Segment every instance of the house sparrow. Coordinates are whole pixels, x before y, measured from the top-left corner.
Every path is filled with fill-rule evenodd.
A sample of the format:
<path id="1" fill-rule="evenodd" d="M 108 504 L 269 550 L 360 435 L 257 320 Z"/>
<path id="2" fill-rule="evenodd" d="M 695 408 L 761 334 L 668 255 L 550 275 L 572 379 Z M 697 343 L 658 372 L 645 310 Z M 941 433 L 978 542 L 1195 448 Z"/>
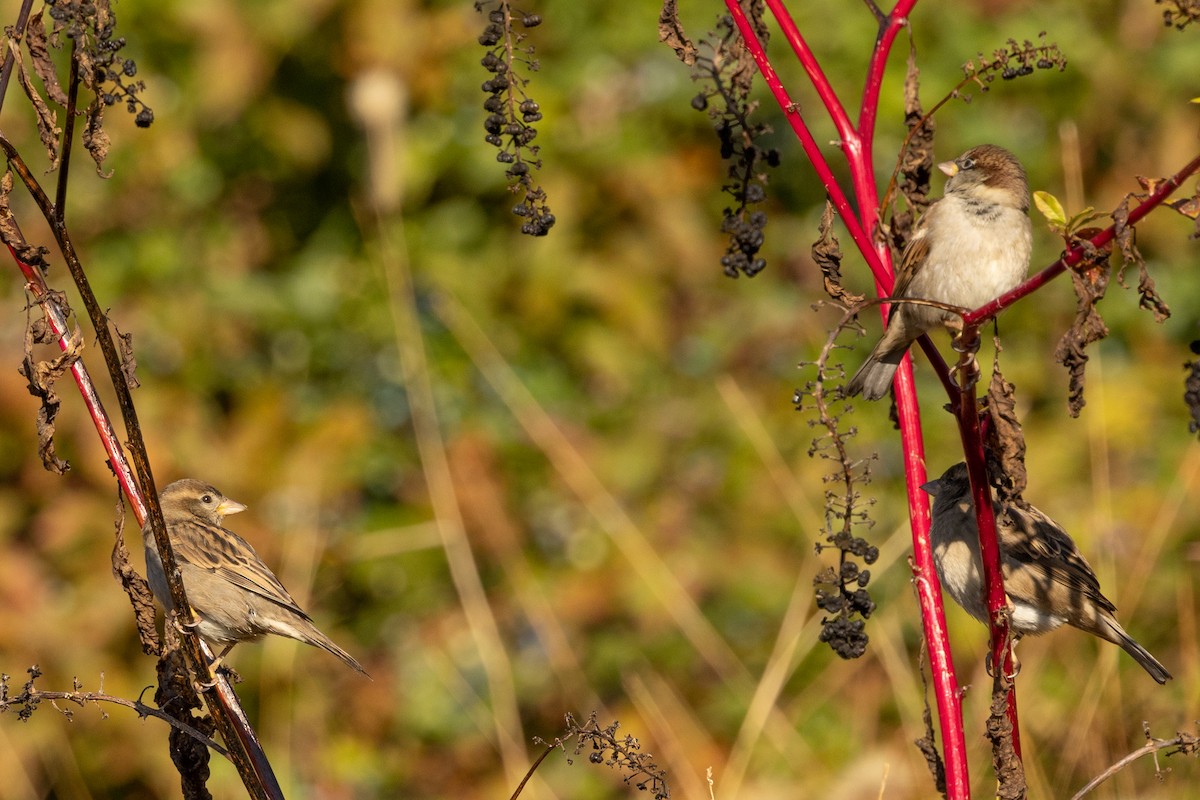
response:
<path id="1" fill-rule="evenodd" d="M 1033 506 L 1026 509 L 997 502 L 994 508 L 1005 588 L 1010 606 L 1010 627 L 1015 636 L 1048 632 L 1066 623 L 1122 647 L 1160 684 L 1171 678 L 1164 666 L 1125 632 L 1114 616 L 1115 606 L 1102 594 L 1096 576 L 1068 534 L 1055 522 Z M 977 525 L 966 464 L 961 462 L 921 487 L 933 497 L 931 538 L 935 564 L 942 586 L 965 611 L 986 624 L 988 619 Z"/>
<path id="2" fill-rule="evenodd" d="M 323 648 L 359 672 L 367 675 L 360 663 L 320 632 L 250 545 L 238 535 L 222 527 L 224 516 L 246 510 L 246 506 L 223 496 L 216 488 L 195 479 L 182 479 L 167 486 L 160 495 L 161 508 L 177 565 L 194 615 L 198 635 L 215 648 L 224 647 L 214 663 L 214 668 L 236 643 L 256 640 L 267 634 L 277 634 Z M 169 611 L 174 606 L 150 524 L 142 528 L 148 577 L 153 593 Z"/>
<path id="3" fill-rule="evenodd" d="M 930 300 L 970 309 L 978 308 L 1018 285 L 1027 274 L 1031 250 L 1031 224 L 1027 214 L 1030 198 L 1024 169 L 1011 153 L 995 145 L 978 145 L 952 161 L 937 165 L 948 177 L 944 197 L 932 203 L 919 221 L 901 259 L 891 297 Z M 913 341 L 941 325 L 952 325 L 960 320 L 958 315 L 929 306 L 912 303 L 893 303 L 885 333 L 846 388 L 846 397 L 862 393 L 867 400 L 877 400 L 886 394 L 902 358 Z"/>

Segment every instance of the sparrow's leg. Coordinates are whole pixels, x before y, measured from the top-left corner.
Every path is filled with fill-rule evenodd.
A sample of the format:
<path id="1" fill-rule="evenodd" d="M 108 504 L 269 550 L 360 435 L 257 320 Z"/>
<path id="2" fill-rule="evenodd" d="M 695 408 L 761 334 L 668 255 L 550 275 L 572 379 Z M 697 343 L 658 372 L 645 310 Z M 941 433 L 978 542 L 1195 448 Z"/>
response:
<path id="1" fill-rule="evenodd" d="M 1021 637 L 1019 633 L 1014 633 L 1010 626 L 1008 634 L 1008 645 L 1011 663 L 1013 668 L 1011 673 L 1004 676 L 1009 683 L 1013 682 L 1019 674 L 1021 665 L 1016 653 L 1016 646 Z M 994 679 L 995 675 L 993 669 L 993 661 L 991 652 L 989 651 L 986 656 L 985 663 L 987 674 Z M 1011 612 L 1012 605 L 1010 600 L 1009 607 Z"/>
<path id="2" fill-rule="evenodd" d="M 234 682 L 240 681 L 240 676 L 230 668 L 222 664 L 224 658 L 237 643 L 228 644 L 221 652 L 208 666 L 210 673 L 214 678 L 210 681 L 196 683 L 196 688 L 197 692 L 206 691 L 215 687 L 218 682 L 216 676 L 218 670 L 224 670 L 227 675 L 231 675 L 238 679 Z"/>

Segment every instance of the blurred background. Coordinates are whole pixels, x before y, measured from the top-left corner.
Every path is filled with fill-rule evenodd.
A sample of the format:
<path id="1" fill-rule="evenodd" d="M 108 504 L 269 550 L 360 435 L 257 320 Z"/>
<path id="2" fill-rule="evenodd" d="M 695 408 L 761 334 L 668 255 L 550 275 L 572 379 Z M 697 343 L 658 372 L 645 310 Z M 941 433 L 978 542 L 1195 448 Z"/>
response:
<path id="1" fill-rule="evenodd" d="M 468 1 L 365 0 L 238 3 L 123 0 L 115 9 L 157 121 L 143 132 L 117 107 L 107 117 L 114 144 L 107 181 L 76 160 L 67 220 L 101 303 L 134 339 L 142 387 L 135 395 L 159 486 L 182 476 L 202 477 L 250 507 L 229 525 L 249 540 L 326 632 L 365 664 L 369 682 L 318 650 L 281 640 L 236 648 L 229 659 L 245 680 L 238 689 L 289 798 L 506 798 L 568 712 L 621 723 L 668 773 L 674 798 L 715 797 L 929 798 L 932 782 L 913 741 L 921 735 L 920 628 L 906 561 L 910 548 L 897 441 L 884 404 L 861 404 L 845 418 L 857 456 L 878 453 L 870 538 L 878 547 L 867 655 L 845 663 L 818 642 L 811 578 L 833 555 L 821 555 L 825 462 L 807 456 L 814 431 L 790 402 L 832 324 L 809 251 L 825 196 L 759 81 L 783 162 L 769 186 L 766 271 L 750 281 L 721 274 L 722 164 L 708 118 L 689 107 L 698 86 L 656 35 L 657 1 L 529 3 L 545 21 L 529 35 L 541 65 L 527 91 L 542 106 L 540 176 L 558 225 L 542 240 L 521 236 L 495 150 L 484 142 L 482 17 Z M 1159 326 L 1115 280 L 1102 309 L 1113 334 L 1092 352 L 1083 417 L 1067 418 L 1065 372 L 1051 356 L 1076 307 L 1066 278 L 1003 314 L 1004 372 L 1017 386 L 1029 449 L 1029 498 L 1073 533 L 1130 630 L 1176 677 L 1161 688 L 1120 651 L 1072 629 L 1023 643 L 1018 697 L 1032 794 L 1061 798 L 1144 741 L 1141 723 L 1167 738 L 1200 716 L 1196 578 L 1200 450 L 1188 432 L 1182 382 L 1200 306 L 1190 221 L 1162 211 L 1139 228 L 1138 242 L 1175 316 Z M 986 140 L 1015 150 L 1040 188 L 1069 204 L 1111 210 L 1141 175 L 1170 175 L 1197 151 L 1197 32 L 1166 29 L 1150 1 L 928 3 L 911 15 L 927 107 L 957 83 L 965 60 L 1045 30 L 1071 62 L 948 105 L 938 116 L 939 160 Z M 27 303 L 15 267 L 0 287 L 0 540 L 0 668 L 17 687 L 36 663 L 47 691 L 82 685 L 132 699 L 154 682 L 154 661 L 140 654 L 128 601 L 110 574 L 115 488 L 87 414 L 67 383 L 56 445 L 74 468 L 62 478 L 44 472 L 36 453 L 35 405 L 18 373 Z M 77 708 L 71 722 L 46 704 L 27 722 L 0 716 L 0 766 L 6 798 L 168 797 L 179 793 L 162 723 L 116 706 Z M 856 108 L 875 23 L 861 5 L 818 0 L 793 9 L 848 108 Z M 983 729 L 990 682 L 983 670 L 986 629 L 948 608 L 977 794 L 995 788 Z M 522 797 L 616 798 L 636 794 L 615 770 L 552 754 Z M 1163 785 L 1147 760 L 1126 769 L 1093 796 L 1193 797 L 1197 767 L 1175 759 Z M 955 430 L 930 370 L 918 364 L 931 473 L 959 460 Z M 876 157 L 886 176 L 902 137 L 903 39 L 899 40 L 883 94 Z M 44 167 L 28 107 L 13 85 L 0 122 L 40 174 Z M 798 68 L 775 40 L 776 63 L 823 143 L 835 136 Z M 693 39 L 713 28 L 723 4 L 685 0 L 680 15 Z M 417 448 L 414 391 L 428 384 L 437 425 Z M 213 795 L 243 796 L 235 770 L 213 757 Z M 1062 245 L 1035 217 L 1035 267 L 1054 261 Z M 31 242 L 51 243 L 19 189 L 13 206 Z M 844 269 L 852 289 L 870 291 L 868 271 L 849 248 Z M 846 333 L 845 365 L 855 369 L 869 345 Z M 372 193 L 398 203 L 377 222 L 369 209 Z M 48 279 L 59 290 L 71 284 L 57 252 Z M 415 325 L 406 311 L 406 275 L 415 287 Z M 104 370 L 89 332 L 88 365 Z M 402 352 L 423 356 L 406 376 Z"/>

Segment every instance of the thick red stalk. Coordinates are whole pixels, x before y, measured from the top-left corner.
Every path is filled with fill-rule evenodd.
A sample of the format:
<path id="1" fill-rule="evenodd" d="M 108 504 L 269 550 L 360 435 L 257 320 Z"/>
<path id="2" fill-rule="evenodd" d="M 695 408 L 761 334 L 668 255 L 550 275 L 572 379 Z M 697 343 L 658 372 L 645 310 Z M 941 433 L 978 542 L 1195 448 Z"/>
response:
<path id="1" fill-rule="evenodd" d="M 886 276 L 890 286 L 891 270 L 875 251 L 871 237 L 861 225 L 824 156 L 803 119 L 798 103 L 793 102 L 767 57 L 750 23 L 736 0 L 726 0 L 727 6 L 768 86 L 801 144 L 806 156 L 814 168 L 851 237 L 868 261 L 868 265 L 876 276 Z"/>
<path id="2" fill-rule="evenodd" d="M 889 295 L 893 281 L 890 252 L 885 242 L 874 235 L 879 216 L 879 201 L 872 160 L 872 146 L 879 92 L 891 45 L 916 0 L 901 0 L 891 14 L 883 17 L 871 58 L 858 126 L 852 125 L 834 91 L 781 0 L 766 0 L 794 53 L 801 62 L 839 132 L 842 149 L 848 163 L 861 216 L 855 215 L 799 110 L 780 81 L 738 0 L 726 0 L 727 6 L 770 89 L 779 104 L 854 241 L 875 277 L 877 293 L 882 297 Z M 936 580 L 929 537 L 930 519 L 928 498 L 919 488 L 926 480 L 922 431 L 910 360 L 906 355 L 896 375 L 896 398 L 904 453 L 910 517 L 914 542 L 914 573 L 926 641 L 928 645 L 946 769 L 946 795 L 953 800 L 970 797 L 959 692 L 949 648 L 940 586 Z"/>
<path id="3" fill-rule="evenodd" d="M 991 664 L 1004 670 L 1005 675 L 1014 675 L 1007 611 L 1007 595 L 1004 587 L 1002 567 L 990 485 L 986 470 L 986 460 L 976 399 L 975 384 L 971 384 L 957 395 L 956 407 L 961 438 L 966 461 L 976 515 L 986 593 L 985 600 L 989 613 Z M 1021 755 L 1015 688 L 1010 686 L 1007 693 L 1007 715 L 1012 727 L 1012 745 L 1018 759 Z M 978 337 L 978 329 L 973 329 L 974 336 Z"/>
<path id="4" fill-rule="evenodd" d="M 860 108 L 857 136 L 847 142 L 847 156 L 851 163 L 855 189 L 863 215 L 862 225 L 874 231 L 879 221 L 880 205 L 873 164 L 873 145 L 879 98 L 887 62 L 896 36 L 907 23 L 907 16 L 917 0 L 900 0 L 889 14 L 881 19 L 878 37 L 869 62 Z M 875 237 L 875 247 L 881 258 L 890 262 L 890 251 L 882 237 Z M 880 297 L 891 295 L 892 280 L 880 283 L 877 276 L 877 293 Z M 863 169 L 855 169 L 858 164 Z"/>

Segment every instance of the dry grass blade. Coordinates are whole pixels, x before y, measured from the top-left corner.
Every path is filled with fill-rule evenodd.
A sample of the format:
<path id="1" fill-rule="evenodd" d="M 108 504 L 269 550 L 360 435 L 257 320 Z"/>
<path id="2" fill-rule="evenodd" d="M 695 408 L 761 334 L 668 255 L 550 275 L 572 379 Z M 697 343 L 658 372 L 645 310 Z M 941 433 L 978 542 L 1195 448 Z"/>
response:
<path id="1" fill-rule="evenodd" d="M 387 282 L 399 353 L 419 452 L 451 575 L 486 674 L 497 733 L 496 738 L 509 778 L 515 784 L 526 771 L 524 739 L 511 663 L 492 612 L 464 526 L 440 428 L 406 253 L 388 247 L 387 237 L 380 230 L 381 263 Z"/>
<path id="2" fill-rule="evenodd" d="M 442 295 L 435 306 L 436 312 L 533 441 L 555 467 L 563 479 L 618 547 L 636 573 L 671 616 L 705 661 L 725 680 L 741 691 L 748 691 L 751 684 L 750 674 L 727 642 L 707 619 L 615 496 L 609 491 L 584 458 L 537 400 L 470 315 L 455 299 Z"/>

